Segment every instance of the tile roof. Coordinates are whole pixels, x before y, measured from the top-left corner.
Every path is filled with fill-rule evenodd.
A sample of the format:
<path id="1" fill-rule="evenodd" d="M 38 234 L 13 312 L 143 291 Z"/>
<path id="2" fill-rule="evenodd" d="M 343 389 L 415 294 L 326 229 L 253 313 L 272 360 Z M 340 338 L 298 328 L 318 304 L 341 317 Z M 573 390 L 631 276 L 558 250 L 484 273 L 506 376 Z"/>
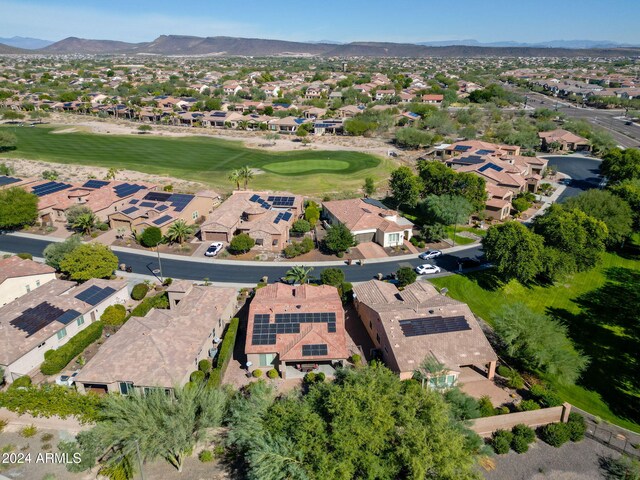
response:
<path id="1" fill-rule="evenodd" d="M 371 202 L 367 203 L 365 199 L 357 198 L 359 199 L 352 199 L 323 202 L 323 207 L 335 217 L 338 221 L 346 226 L 351 232 L 376 229 L 387 232 L 392 231 L 404 231 L 414 225 L 403 217 L 399 216 L 396 211 L 378 206 Z"/>
<path id="2" fill-rule="evenodd" d="M 11 256 L 11 257 L 0 259 L 0 285 L 9 278 L 23 277 L 27 276 L 48 274 L 55 273 L 55 269 L 47 265 L 35 262 L 31 260 L 21 258 L 17 256 Z"/>

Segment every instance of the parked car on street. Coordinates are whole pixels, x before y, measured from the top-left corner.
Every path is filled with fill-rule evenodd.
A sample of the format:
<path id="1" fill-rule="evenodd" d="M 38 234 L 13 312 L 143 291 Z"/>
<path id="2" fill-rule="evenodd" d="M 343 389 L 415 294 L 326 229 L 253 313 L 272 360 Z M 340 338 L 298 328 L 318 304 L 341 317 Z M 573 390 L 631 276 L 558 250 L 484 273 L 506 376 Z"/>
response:
<path id="1" fill-rule="evenodd" d="M 217 255 L 222 249 L 223 247 L 223 243 L 219 242 L 213 242 L 208 248 L 204 254 L 205 256 L 209 257 L 213 257 Z"/>
<path id="2" fill-rule="evenodd" d="M 422 275 L 439 273 L 441 272 L 441 268 L 437 266 L 429 264 L 425 264 L 418 266 L 415 270 L 417 274 Z"/>
<path id="3" fill-rule="evenodd" d="M 424 260 L 428 260 L 439 257 L 442 255 L 442 251 L 438 250 L 428 250 L 424 252 L 420 254 L 419 253 L 419 258 Z"/>

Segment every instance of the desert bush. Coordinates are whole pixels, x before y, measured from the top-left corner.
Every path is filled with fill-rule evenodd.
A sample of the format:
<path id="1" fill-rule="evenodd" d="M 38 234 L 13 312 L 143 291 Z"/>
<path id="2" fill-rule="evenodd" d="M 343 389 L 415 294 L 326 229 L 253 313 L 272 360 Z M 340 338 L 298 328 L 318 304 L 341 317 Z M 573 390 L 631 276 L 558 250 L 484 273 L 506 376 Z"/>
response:
<path id="1" fill-rule="evenodd" d="M 261 369 L 255 369 L 254 371 L 253 369 L 252 376 L 255 378 L 259 378 L 261 377 L 263 373 Z"/>
<path id="2" fill-rule="evenodd" d="M 131 298 L 134 300 L 138 301 L 143 299 L 147 294 L 149 290 L 149 288 L 147 284 L 143 283 L 139 283 L 134 286 L 131 293 Z"/>
<path id="3" fill-rule="evenodd" d="M 500 429 L 493 432 L 490 443 L 496 454 L 505 454 L 509 452 L 512 440 L 513 440 L 513 434 L 509 431 Z"/>
<path id="4" fill-rule="evenodd" d="M 554 423 L 543 426 L 540 430 L 540 438 L 546 443 L 555 447 L 559 447 L 570 440 L 571 433 L 568 424 L 562 423 Z"/>

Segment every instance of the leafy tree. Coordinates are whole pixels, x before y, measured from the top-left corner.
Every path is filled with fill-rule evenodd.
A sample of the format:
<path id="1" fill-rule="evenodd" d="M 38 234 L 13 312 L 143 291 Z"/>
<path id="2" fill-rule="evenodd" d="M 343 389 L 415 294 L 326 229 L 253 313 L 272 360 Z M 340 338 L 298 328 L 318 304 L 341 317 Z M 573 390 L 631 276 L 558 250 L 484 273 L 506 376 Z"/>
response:
<path id="1" fill-rule="evenodd" d="M 118 326 L 123 324 L 126 318 L 127 313 L 124 305 L 120 304 L 114 304 L 116 305 L 111 305 L 106 308 L 100 317 L 100 321 L 109 326 Z"/>
<path id="2" fill-rule="evenodd" d="M 14 134 L 7 131 L 0 131 L 0 152 L 11 150 L 15 149 L 17 145 L 17 138 Z"/>
<path id="3" fill-rule="evenodd" d="M 632 210 L 626 201 L 606 190 L 590 189 L 575 197 L 569 198 L 565 203 L 565 208 L 574 208 L 580 210 L 591 217 L 601 221 L 607 226 L 608 235 L 606 239 L 607 246 L 619 246 L 624 240 L 630 236 L 632 232 L 633 218 Z"/>
<path id="4" fill-rule="evenodd" d="M 43 250 L 43 255 L 46 264 L 60 271 L 60 263 L 65 257 L 69 253 L 82 244 L 80 237 L 76 235 L 74 235 L 61 242 L 51 243 Z"/>
<path id="5" fill-rule="evenodd" d="M 102 418 L 92 431 L 102 447 L 110 453 L 105 465 L 110 466 L 119 464 L 125 458 L 134 458 L 138 449 L 144 461 L 151 461 L 163 457 L 181 473 L 185 458 L 198 442 L 204 441 L 207 437 L 210 429 L 220 427 L 225 414 L 226 394 L 220 389 L 203 387 L 180 388 L 174 389 L 173 395 L 167 395 L 163 389 L 152 389 L 143 395 L 136 393 L 125 397 L 119 396 L 110 396 L 106 398 Z"/>
<path id="6" fill-rule="evenodd" d="M 556 248 L 549 246 L 544 246 L 542 253 L 542 268 L 541 275 L 548 281 L 553 282 L 564 279 L 569 275 L 577 271 L 576 259 L 569 253 L 564 252 Z"/>
<path id="7" fill-rule="evenodd" d="M 614 148 L 604 155 L 600 168 L 601 174 L 607 177 L 609 181 L 614 184 L 625 180 L 640 179 L 640 150 L 631 148 L 623 150 Z"/>
<path id="8" fill-rule="evenodd" d="M 310 226 L 315 227 L 315 226 L 319 220 L 320 216 L 320 209 L 318 205 L 314 202 L 310 201 L 306 207 L 304 215 L 305 220 L 309 222 Z"/>
<path id="9" fill-rule="evenodd" d="M 79 231 L 86 235 L 90 235 L 92 231 L 96 224 L 96 218 L 92 211 L 87 213 L 84 213 L 77 216 L 72 226 L 76 231 Z"/>
<path id="10" fill-rule="evenodd" d="M 285 280 L 294 284 L 298 284 L 302 285 L 308 281 L 310 274 L 313 270 L 313 267 L 305 267 L 301 265 L 299 266 L 294 266 L 286 272 L 285 276 Z"/>
<path id="11" fill-rule="evenodd" d="M 451 415 L 455 420 L 464 421 L 481 417 L 477 400 L 461 391 L 459 388 L 452 388 L 444 391 L 444 399 L 450 406 Z"/>
<path id="12" fill-rule="evenodd" d="M 437 242 L 441 240 L 447 236 L 446 230 L 446 226 L 442 224 L 437 223 L 430 225 L 423 225 L 421 232 L 422 236 L 426 242 Z"/>
<path id="13" fill-rule="evenodd" d="M 450 225 L 454 225 L 454 247 L 455 245 L 455 238 L 456 228 L 458 224 L 467 223 L 470 216 L 474 209 L 470 202 L 462 196 L 445 194 L 438 196 L 432 195 L 428 196 L 421 205 L 421 207 L 429 221 L 434 224 Z"/>
<path id="14" fill-rule="evenodd" d="M 91 214 L 93 213 L 91 209 L 85 205 L 73 205 L 66 210 L 65 214 L 67 221 L 67 225 L 72 228 L 77 219 L 82 215 L 87 214 Z"/>
<path id="15" fill-rule="evenodd" d="M 368 196 L 370 196 L 374 194 L 376 190 L 375 183 L 374 179 L 371 177 L 366 177 L 364 182 L 363 189 L 364 193 Z"/>
<path id="16" fill-rule="evenodd" d="M 85 281 L 94 278 L 108 278 L 112 276 L 114 271 L 118 265 L 118 259 L 107 246 L 95 243 L 79 245 L 70 252 L 59 262 L 60 270 L 73 280 L 80 281 Z"/>
<path id="17" fill-rule="evenodd" d="M 512 201 L 512 205 L 514 209 L 517 213 L 520 213 L 525 211 L 531 207 L 531 204 L 526 198 L 522 197 L 517 197 Z"/>
<path id="18" fill-rule="evenodd" d="M 485 187 L 487 182 L 481 177 L 470 173 L 462 172 L 458 172 L 437 161 L 423 161 L 418 164 L 419 175 L 422 181 L 424 195 L 452 195 L 461 196 L 467 199 L 473 206 L 475 211 L 479 211 L 484 210 L 487 196 Z"/>
<path id="19" fill-rule="evenodd" d="M 0 175 L 8 176 L 13 175 L 15 171 L 14 168 L 4 163 L 0 163 Z"/>
<path id="20" fill-rule="evenodd" d="M 399 205 L 406 205 L 411 207 L 415 206 L 419 198 L 421 190 L 420 180 L 409 167 L 403 166 L 392 172 L 389 183 L 393 197 L 394 197 Z"/>
<path id="21" fill-rule="evenodd" d="M 3 112 L 2 118 L 5 120 L 19 120 L 24 118 L 25 116 L 24 114 L 11 110 L 7 110 Z"/>
<path id="22" fill-rule="evenodd" d="M 417 148 L 430 145 L 434 142 L 435 135 L 429 132 L 412 127 L 405 127 L 397 130 L 395 137 L 395 142 L 399 145 L 405 147 Z"/>
<path id="23" fill-rule="evenodd" d="M 409 267 L 402 267 L 397 270 L 396 275 L 399 287 L 404 287 L 410 284 L 415 282 L 417 278 L 417 275 L 413 268 Z"/>
<path id="24" fill-rule="evenodd" d="M 173 223 L 169 228 L 166 235 L 167 240 L 173 243 L 177 242 L 181 245 L 186 241 L 188 237 L 194 234 L 195 230 L 193 226 L 187 224 L 184 220 L 180 219 Z"/>
<path id="25" fill-rule="evenodd" d="M 330 286 L 340 287 L 344 283 L 345 279 L 345 275 L 342 269 L 336 268 L 327 268 L 321 272 L 320 278 L 323 285 L 332 285 Z"/>
<path id="26" fill-rule="evenodd" d="M 507 280 L 514 278 L 523 283 L 531 282 L 542 269 L 541 258 L 543 246 L 543 239 L 518 222 L 511 221 L 500 225 L 492 226 L 488 231 L 482 242 L 487 259 L 495 265 L 497 271 Z"/>
<path id="27" fill-rule="evenodd" d="M 38 217 L 38 197 L 18 187 L 15 187 L 0 191 L 0 229 L 16 229 L 24 226 L 33 224 Z"/>
<path id="28" fill-rule="evenodd" d="M 311 230 L 311 226 L 309 222 L 303 219 L 299 219 L 292 224 L 291 231 L 297 233 L 303 234 L 308 232 Z"/>
<path id="29" fill-rule="evenodd" d="M 233 253 L 239 254 L 240 253 L 244 253 L 250 250 L 255 244 L 255 240 L 246 233 L 242 233 L 233 237 L 232 241 L 231 241 L 229 246 L 229 250 Z"/>
<path id="30" fill-rule="evenodd" d="M 640 178 L 632 179 L 624 180 L 616 185 L 610 187 L 610 191 L 615 195 L 621 198 L 627 202 L 631 208 L 635 229 L 640 229 Z"/>
<path id="31" fill-rule="evenodd" d="M 150 248 L 156 247 L 162 240 L 162 232 L 160 228 L 153 226 L 151 226 L 144 229 L 140 236 L 140 243 L 144 246 Z"/>
<path id="32" fill-rule="evenodd" d="M 42 172 L 42 178 L 46 180 L 54 181 L 58 179 L 59 175 L 59 173 L 55 170 L 46 170 Z"/>
<path id="33" fill-rule="evenodd" d="M 346 226 L 340 223 L 330 226 L 324 239 L 324 244 L 327 249 L 328 250 L 333 253 L 341 253 L 346 251 L 350 248 L 354 246 L 356 242 L 354 237 Z"/>
<path id="34" fill-rule="evenodd" d="M 559 322 L 545 315 L 532 311 L 525 304 L 518 303 L 506 305 L 494 315 L 495 330 L 505 347 L 507 353 L 519 361 L 527 368 L 537 371 L 541 371 L 551 375 L 564 384 L 573 384 L 589 364 L 589 358 L 576 350 L 568 336 L 567 328 Z"/>

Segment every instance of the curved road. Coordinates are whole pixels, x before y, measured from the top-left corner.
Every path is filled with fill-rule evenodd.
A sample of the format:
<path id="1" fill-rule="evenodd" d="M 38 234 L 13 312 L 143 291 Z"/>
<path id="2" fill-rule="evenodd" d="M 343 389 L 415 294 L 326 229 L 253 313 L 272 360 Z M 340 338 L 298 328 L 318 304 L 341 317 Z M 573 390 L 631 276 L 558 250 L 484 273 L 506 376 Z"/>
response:
<path id="1" fill-rule="evenodd" d="M 266 274 L 271 282 L 282 277 L 295 262 L 279 263 L 257 263 L 250 265 L 235 265 L 229 262 L 214 263 L 164 258 L 162 264 L 164 277 L 169 277 L 201 281 L 206 278 L 212 282 L 242 284 L 255 284 Z M 589 188 L 597 188 L 601 180 L 598 174 L 599 160 L 586 157 L 558 156 L 549 156 L 549 164 L 556 166 L 558 170 L 572 177 L 571 181 L 560 199 L 575 195 Z M 402 266 L 416 266 L 423 263 L 430 263 L 417 258 L 411 259 L 390 259 L 384 262 L 366 263 L 362 266 L 357 265 L 337 267 L 345 272 L 346 280 L 352 282 L 362 282 L 373 278 L 379 273 L 387 275 L 396 271 Z M 35 256 L 42 256 L 42 251 L 51 242 L 45 238 L 41 239 L 24 238 L 6 234 L 0 234 L 0 251 L 15 252 L 28 252 Z M 132 266 L 134 274 L 153 275 L 153 270 L 158 268 L 157 259 L 151 256 L 127 252 L 116 252 L 120 262 Z M 458 259 L 466 257 L 479 258 L 483 254 L 479 245 L 452 253 L 446 254 L 432 262 L 441 267 L 443 271 L 441 275 L 458 270 Z M 314 267 L 313 275 L 318 277 L 326 267 Z"/>

